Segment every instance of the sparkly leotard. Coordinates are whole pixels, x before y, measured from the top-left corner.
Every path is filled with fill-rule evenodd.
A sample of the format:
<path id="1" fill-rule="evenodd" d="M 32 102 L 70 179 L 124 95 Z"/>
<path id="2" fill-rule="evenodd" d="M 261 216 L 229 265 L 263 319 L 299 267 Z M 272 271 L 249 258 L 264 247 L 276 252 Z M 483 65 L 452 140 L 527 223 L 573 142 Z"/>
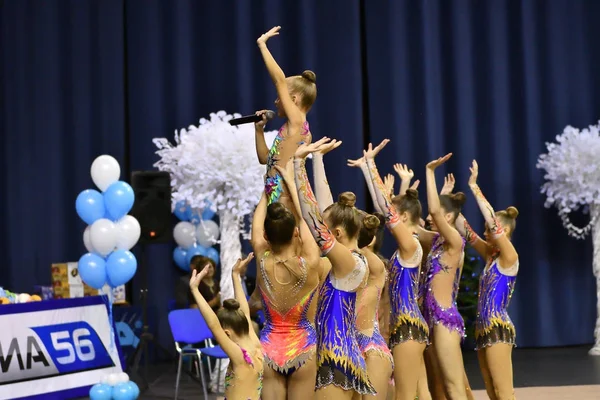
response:
<path id="1" fill-rule="evenodd" d="M 417 300 L 419 285 L 419 269 L 423 253 L 422 248 L 416 236 L 414 238 L 418 247 L 411 260 L 407 261 L 401 259 L 398 251 L 392 256 L 391 262 L 389 287 L 391 315 L 390 320 L 390 349 L 397 345 L 410 340 L 428 344 L 429 328 L 419 308 Z"/>
<path id="2" fill-rule="evenodd" d="M 366 364 L 356 338 L 356 329 L 355 325 L 356 313 L 356 293 L 337 289 L 332 282 L 333 278 L 331 271 L 320 289 L 316 319 L 317 323 L 317 369 L 316 390 L 332 384 L 346 390 L 353 390 L 361 394 L 377 394 L 367 375 Z M 367 269 L 366 257 L 358 253 L 352 252 L 357 263 L 353 274 L 364 274 Z"/>
<path id="3" fill-rule="evenodd" d="M 227 395 L 231 398 L 239 399 L 240 398 L 238 393 L 232 393 L 235 389 L 235 383 L 237 378 L 230 363 L 228 367 L 226 375 L 224 384 L 225 390 L 225 396 L 224 400 L 227 400 Z M 248 396 L 244 395 L 248 400 L 259 400 L 261 396 L 262 389 L 263 375 L 263 371 L 262 366 L 259 371 L 255 371 L 256 373 L 257 385 L 256 394 Z M 240 347 L 245 361 L 250 367 L 255 370 L 255 366 L 250 356 L 246 350 Z M 256 355 L 260 358 L 260 354 Z"/>
<path id="4" fill-rule="evenodd" d="M 283 131 L 286 124 L 284 124 L 279 130 L 277 135 L 269 151 L 267 159 L 267 173 L 265 177 L 265 191 L 267 198 L 269 204 L 277 202 L 281 196 L 284 190 L 283 185 L 284 187 L 283 179 L 275 168 L 275 165 L 279 165 L 285 167 L 287 160 L 280 160 L 280 147 L 286 138 L 283 135 Z M 310 131 L 308 121 L 305 121 L 300 134 L 302 139 L 297 145 L 298 146 L 304 143 L 306 137 L 310 137 Z M 289 131 L 289 124 L 288 126 L 288 133 Z"/>
<path id="5" fill-rule="evenodd" d="M 451 269 L 441 262 L 441 258 L 444 253 L 443 245 L 444 241 L 443 237 L 438 233 L 433 241 L 431 249 L 427 260 L 426 275 L 425 282 L 423 286 L 423 313 L 431 331 L 435 324 L 441 324 L 451 331 L 457 331 L 463 339 L 465 335 L 465 327 L 463 319 L 458 310 L 456 302 L 459 286 L 460 272 L 460 268 L 456 268 L 453 286 L 451 305 L 447 308 L 440 305 L 436 299 L 431 286 L 434 277 L 441 272 Z M 464 250 L 465 241 L 463 238 L 463 252 Z"/>
<path id="6" fill-rule="evenodd" d="M 505 269 L 498 265 L 498 256 L 496 255 L 490 259 L 489 264 L 484 270 L 480 278 L 479 285 L 478 310 L 476 320 L 475 330 L 476 350 L 486 347 L 491 346 L 497 343 L 504 343 L 515 345 L 516 331 L 507 311 L 514 289 L 518 267 L 518 262 L 510 268 Z"/>
<path id="7" fill-rule="evenodd" d="M 273 301 L 272 293 L 266 293 L 260 288 L 261 295 L 265 317 L 265 325 L 261 333 L 261 342 L 267 365 L 274 370 L 287 376 L 303 365 L 316 351 L 316 331 L 314 326 L 307 318 L 307 313 L 318 286 L 310 290 L 298 303 L 285 312 L 279 311 Z M 272 286 L 264 268 L 264 260 L 268 255 L 267 251 L 261 261 L 260 267 L 267 291 L 272 291 Z M 290 290 L 289 295 L 295 295 L 303 286 L 306 279 L 301 280 Z M 299 257 L 299 261 L 303 271 L 303 277 L 306 278 L 306 267 L 304 258 Z"/>

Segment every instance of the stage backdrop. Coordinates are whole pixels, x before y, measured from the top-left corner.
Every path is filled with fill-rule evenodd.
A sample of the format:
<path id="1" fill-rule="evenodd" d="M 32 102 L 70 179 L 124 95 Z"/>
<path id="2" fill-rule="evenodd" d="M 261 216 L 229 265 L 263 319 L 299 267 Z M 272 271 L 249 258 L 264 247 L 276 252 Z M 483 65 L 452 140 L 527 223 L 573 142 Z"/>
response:
<path id="1" fill-rule="evenodd" d="M 166 1 L 132 0 L 58 1 L 6 0 L 1 10 L 0 53 L 1 104 L 0 237 L 0 286 L 19 291 L 30 291 L 35 284 L 50 284 L 50 263 L 75 260 L 85 252 L 82 241 L 83 224 L 76 215 L 73 204 L 79 191 L 92 186 L 88 170 L 95 156 L 108 152 L 120 160 L 126 180 L 131 170 L 150 170 L 156 159 L 151 138 L 168 136 L 214 111 L 250 113 L 257 109 L 271 108 L 276 95 L 255 44 L 256 37 L 274 25 L 282 25 L 281 34 L 268 45 L 288 76 L 310 68 L 317 73 L 318 99 L 308 118 L 315 138 L 326 135 L 344 140 L 344 145 L 325 160 L 334 196 L 345 189 L 357 192 L 360 207 L 368 205 L 360 171 L 345 168 L 345 159 L 358 157 L 365 143 L 391 137 L 392 142 L 378 159 L 382 172 L 391 172 L 392 162 L 406 162 L 424 179 L 424 163 L 451 150 L 455 157 L 443 171 L 456 173 L 458 189 L 467 190 L 468 166 L 473 158 L 479 159 L 481 189 L 497 209 L 515 204 L 521 212 L 515 238 L 522 265 L 511 309 L 521 346 L 552 346 L 591 343 L 595 314 L 595 285 L 591 270 L 591 244 L 568 238 L 554 210 L 545 210 L 539 190 L 543 174 L 535 169 L 536 156 L 568 124 L 584 126 L 600 119 L 600 77 L 593 68 L 600 63 L 600 27 L 594 19 L 600 12 L 599 3 L 581 0 L 527 1 L 327 1 Z M 165 315 L 179 274 L 171 259 L 172 244 L 149 248 L 149 298 L 157 314 L 160 341 L 171 344 Z M 480 232 L 483 224 L 471 196 L 464 212 Z M 386 256 L 394 249 L 388 239 Z"/>

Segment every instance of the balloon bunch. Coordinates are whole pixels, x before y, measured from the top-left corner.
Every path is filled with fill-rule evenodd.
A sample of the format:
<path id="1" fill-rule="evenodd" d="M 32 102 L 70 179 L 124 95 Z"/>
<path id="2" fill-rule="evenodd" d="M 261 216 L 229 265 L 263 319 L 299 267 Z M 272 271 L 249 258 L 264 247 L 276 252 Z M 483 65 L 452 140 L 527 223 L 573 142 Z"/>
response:
<path id="1" fill-rule="evenodd" d="M 140 393 L 139 388 L 135 382 L 129 380 L 129 376 L 125 373 L 114 373 L 104 377 L 100 383 L 95 385 L 90 389 L 89 396 L 91 400 L 133 400 L 137 399 Z"/>
<path id="2" fill-rule="evenodd" d="M 131 209 L 135 200 L 133 190 L 129 184 L 119 180 L 120 176 L 120 167 L 118 163 L 112 156 L 102 155 L 95 159 L 91 167 L 91 176 L 94 183 L 103 193 L 90 189 L 82 191 L 78 196 L 76 202 L 76 211 L 80 218 L 89 225 L 83 233 L 83 241 L 88 252 L 79 259 L 78 269 L 82 279 L 88 286 L 97 289 L 103 288 L 105 284 L 115 288 L 128 282 L 135 274 L 137 267 L 137 261 L 134 255 L 129 251 L 139 240 L 141 229 L 137 219 L 127 214 Z"/>
<path id="3" fill-rule="evenodd" d="M 211 259 L 217 264 L 219 263 L 219 252 L 212 246 L 216 243 L 219 237 L 220 231 L 218 224 L 212 220 L 216 213 L 211 209 L 211 205 L 207 203 L 203 210 L 193 210 L 188 204 L 183 201 L 179 201 L 175 207 L 174 213 L 181 221 L 175 226 L 173 234 L 175 240 L 178 246 L 174 251 L 173 256 L 176 265 L 184 271 L 189 272 L 191 259 L 197 255 L 205 256 Z"/>

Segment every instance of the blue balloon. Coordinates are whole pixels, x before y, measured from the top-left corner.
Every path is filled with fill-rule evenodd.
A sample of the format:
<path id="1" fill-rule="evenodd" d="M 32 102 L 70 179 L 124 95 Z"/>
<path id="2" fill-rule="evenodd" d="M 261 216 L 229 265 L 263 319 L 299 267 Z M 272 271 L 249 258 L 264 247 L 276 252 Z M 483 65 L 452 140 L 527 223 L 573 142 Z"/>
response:
<path id="1" fill-rule="evenodd" d="M 189 270 L 189 266 L 193 257 L 197 255 L 206 256 L 208 255 L 208 249 L 202 246 L 196 245 L 193 246 L 187 249 L 186 262 L 188 270 Z"/>
<path id="2" fill-rule="evenodd" d="M 184 201 L 179 201 L 178 203 L 177 201 L 174 211 L 175 216 L 182 221 L 189 221 L 190 219 L 191 213 L 191 209 L 189 205 Z"/>
<path id="3" fill-rule="evenodd" d="M 133 190 L 130 185 L 122 181 L 117 181 L 109 186 L 104 193 L 104 203 L 107 211 L 112 220 L 118 220 L 125 216 L 131 209 L 134 203 L 135 198 Z"/>
<path id="4" fill-rule="evenodd" d="M 97 220 L 103 218 L 105 214 L 105 204 L 103 196 L 97 191 L 92 189 L 88 189 L 81 192 L 76 199 L 76 211 L 80 218 L 89 225 L 93 224 Z"/>
<path id="5" fill-rule="evenodd" d="M 206 256 L 211 259 L 218 265 L 219 263 L 219 252 L 214 248 L 210 248 L 207 250 L 207 254 Z"/>
<path id="6" fill-rule="evenodd" d="M 96 384 L 90 389 L 89 396 L 91 400 L 111 400 L 112 396 L 112 389 L 113 388 L 108 385 L 104 384 Z"/>
<path id="7" fill-rule="evenodd" d="M 131 385 L 129 385 L 129 381 L 125 383 L 120 383 L 116 385 L 112 388 L 112 400 L 131 400 L 135 399 L 134 395 L 135 393 Z"/>
<path id="8" fill-rule="evenodd" d="M 133 395 L 132 400 L 134 400 L 138 398 L 140 394 L 140 390 L 138 386 L 135 382 L 131 381 L 130 380 L 127 384 L 129 385 L 134 396 Z"/>
<path id="9" fill-rule="evenodd" d="M 107 278 L 107 268 L 105 260 L 96 254 L 88 253 L 80 258 L 78 265 L 78 271 L 84 283 L 95 289 L 100 289 L 105 285 Z"/>
<path id="10" fill-rule="evenodd" d="M 174 249 L 173 253 L 173 257 L 174 261 L 178 267 L 187 272 L 190 272 L 190 267 L 188 262 L 187 264 L 187 250 L 181 247 L 178 247 Z"/>
<path id="11" fill-rule="evenodd" d="M 198 213 L 197 211 L 191 211 L 190 216 L 189 222 L 196 225 L 199 224 L 202 218 Z"/>
<path id="12" fill-rule="evenodd" d="M 202 214 L 202 220 L 210 220 L 214 217 L 215 213 L 215 212 L 210 209 L 212 208 L 210 208 L 212 204 L 210 201 L 206 200 L 205 203 L 205 207 Z"/>
<path id="13" fill-rule="evenodd" d="M 106 272 L 109 285 L 113 288 L 117 287 L 126 283 L 134 276 L 137 269 L 137 261 L 134 255 L 130 251 L 122 250 L 116 250 L 109 255 L 106 262 Z"/>

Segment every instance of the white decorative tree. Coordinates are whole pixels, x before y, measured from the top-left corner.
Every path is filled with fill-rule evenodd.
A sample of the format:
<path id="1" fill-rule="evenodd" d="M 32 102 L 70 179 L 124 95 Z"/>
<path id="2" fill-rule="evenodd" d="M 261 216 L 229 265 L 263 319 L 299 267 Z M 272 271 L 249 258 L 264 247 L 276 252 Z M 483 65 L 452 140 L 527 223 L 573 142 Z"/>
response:
<path id="1" fill-rule="evenodd" d="M 175 131 L 175 146 L 165 138 L 159 138 L 152 140 L 159 150 L 156 152 L 161 158 L 154 166 L 171 174 L 172 198 L 173 209 L 178 200 L 186 201 L 192 208 L 201 209 L 206 206 L 206 201 L 210 202 L 213 211 L 217 211 L 220 221 L 220 229 L 221 299 L 229 299 L 234 297 L 231 275 L 232 268 L 237 259 L 241 257 L 241 234 L 247 235 L 244 225 L 244 218 L 252 214 L 264 190 L 264 175 L 267 167 L 259 164 L 255 149 L 253 124 L 232 126 L 227 122 L 240 114 L 229 115 L 224 111 L 210 114 L 210 120 L 202 118 L 198 126 L 191 126 L 186 130 Z M 272 144 L 277 132 L 273 131 L 265 133 L 268 147 Z"/>
<path id="2" fill-rule="evenodd" d="M 555 206 L 569 235 L 582 240 L 592 231 L 593 247 L 593 272 L 596 279 L 597 289 L 597 317 L 594 334 L 595 338 L 595 346 L 589 351 L 589 355 L 600 355 L 600 155 L 600 125 L 581 130 L 568 126 L 556 138 L 557 143 L 546 143 L 548 152 L 539 156 L 537 168 L 546 170 L 545 177 L 546 181 L 540 191 L 546 194 L 547 198 L 545 203 L 546 207 Z M 585 227 L 581 228 L 574 226 L 569 219 L 569 213 L 581 208 L 590 214 L 590 221 Z"/>

